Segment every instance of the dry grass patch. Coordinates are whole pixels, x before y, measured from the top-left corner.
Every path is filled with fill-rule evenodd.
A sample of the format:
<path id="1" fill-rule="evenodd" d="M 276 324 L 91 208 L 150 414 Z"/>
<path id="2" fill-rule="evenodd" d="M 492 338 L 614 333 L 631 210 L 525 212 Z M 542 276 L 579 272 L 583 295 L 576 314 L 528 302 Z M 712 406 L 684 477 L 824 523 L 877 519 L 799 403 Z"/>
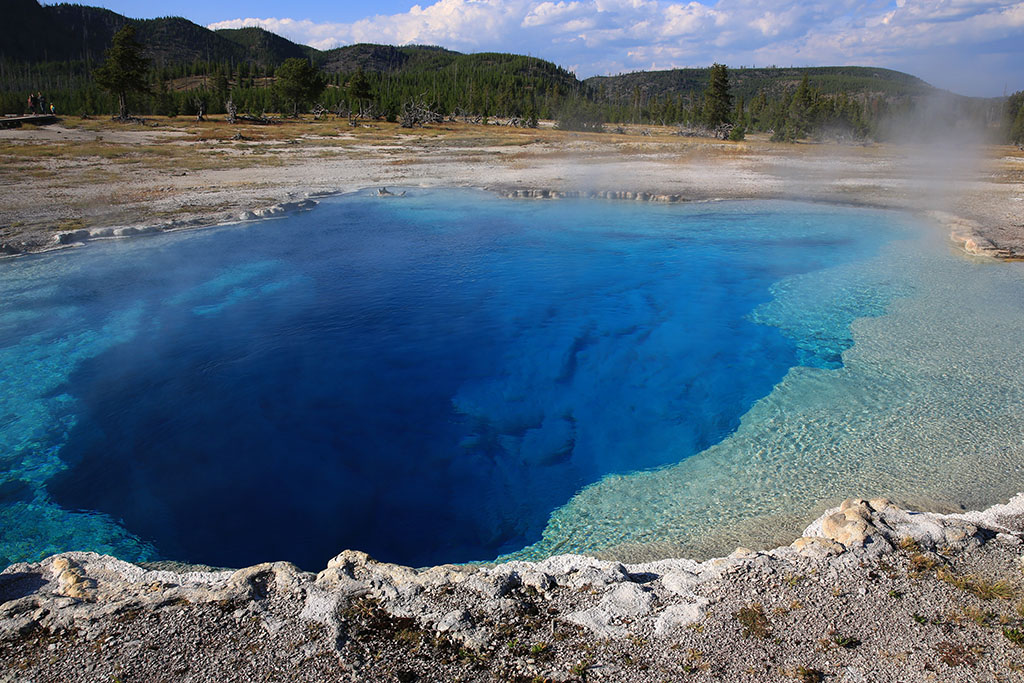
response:
<path id="1" fill-rule="evenodd" d="M 788 676 L 794 678 L 800 683 L 823 683 L 825 680 L 825 674 L 820 670 L 801 666 L 786 674 Z"/>
<path id="2" fill-rule="evenodd" d="M 949 667 L 962 666 L 973 667 L 977 662 L 977 656 L 982 652 L 974 648 L 969 649 L 961 645 L 946 641 L 937 644 L 935 648 L 939 655 L 940 660 Z"/>
<path id="3" fill-rule="evenodd" d="M 76 217 L 60 221 L 52 226 L 53 230 L 60 232 L 67 231 L 71 231 L 85 228 L 87 225 L 85 221 L 81 218 Z"/>
<path id="4" fill-rule="evenodd" d="M 967 619 L 980 626 L 986 626 L 992 623 L 996 616 L 995 614 L 991 612 L 970 607 L 966 607 L 962 609 L 963 615 Z"/>
<path id="5" fill-rule="evenodd" d="M 762 604 L 758 603 L 753 603 L 739 609 L 733 616 L 739 622 L 743 629 L 743 637 L 748 638 L 754 637 L 763 639 L 768 637 L 770 629 L 770 623 L 766 615 Z"/>
<path id="6" fill-rule="evenodd" d="M 909 556 L 909 573 L 913 576 L 918 576 L 937 569 L 941 564 L 940 560 L 928 554 L 920 552 L 912 552 Z"/>
<path id="7" fill-rule="evenodd" d="M 962 576 L 955 574 L 947 568 L 941 568 L 936 573 L 936 578 L 942 581 L 984 600 L 1000 599 L 1009 601 L 1015 597 L 1016 592 L 1011 584 L 1005 580 L 989 581 L 983 578 L 971 575 Z"/>
<path id="8" fill-rule="evenodd" d="M 154 124 L 122 123 L 116 122 L 105 116 L 84 118 L 76 117 L 62 117 L 61 122 L 64 127 L 78 130 L 93 131 L 151 131 Z M 176 120 L 163 117 L 147 117 L 146 121 L 152 121 L 158 125 L 161 120 L 171 122 Z"/>

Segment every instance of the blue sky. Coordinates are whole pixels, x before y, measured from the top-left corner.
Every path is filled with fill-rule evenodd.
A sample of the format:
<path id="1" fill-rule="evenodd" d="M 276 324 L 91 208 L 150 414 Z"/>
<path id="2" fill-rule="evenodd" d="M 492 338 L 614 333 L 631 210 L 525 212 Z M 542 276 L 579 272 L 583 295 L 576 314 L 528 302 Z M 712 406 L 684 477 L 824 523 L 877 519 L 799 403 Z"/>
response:
<path id="1" fill-rule="evenodd" d="M 733 66 L 865 65 L 892 68 L 918 75 L 934 85 L 967 95 L 995 96 L 1024 89 L 1024 0 L 772 0 L 421 0 L 419 4 L 397 0 L 377 0 L 372 3 L 316 0 L 250 0 L 236 4 L 180 0 L 169 4 L 138 0 L 93 0 L 97 4 L 135 18 L 177 14 L 212 28 L 259 25 L 292 40 L 323 49 L 359 42 L 435 44 L 461 51 L 506 51 L 546 58 L 584 77 L 630 71 L 706 65 L 716 61 Z"/>

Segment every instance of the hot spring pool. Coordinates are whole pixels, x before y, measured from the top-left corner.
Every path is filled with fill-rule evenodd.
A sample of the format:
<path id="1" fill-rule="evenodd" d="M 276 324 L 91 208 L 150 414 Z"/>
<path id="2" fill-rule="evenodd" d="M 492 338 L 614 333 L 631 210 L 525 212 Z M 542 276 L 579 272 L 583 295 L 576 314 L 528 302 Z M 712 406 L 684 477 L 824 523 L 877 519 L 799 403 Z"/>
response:
<path id="1" fill-rule="evenodd" d="M 630 559 L 726 553 L 738 544 L 765 545 L 791 538 L 820 507 L 848 495 L 886 495 L 934 506 L 981 506 L 1024 489 L 1024 360 L 1018 350 L 1024 323 L 1024 272 L 1020 264 L 977 263 L 952 253 L 938 232 L 897 213 L 782 202 L 732 202 L 668 205 L 584 201 L 526 202 L 462 191 L 412 191 L 406 198 L 382 199 L 363 193 L 325 200 L 316 210 L 273 221 L 91 244 L 87 249 L 0 261 L 0 565 L 72 549 L 96 550 L 131 560 L 169 559 L 230 567 L 283 559 L 315 571 L 344 547 L 365 550 L 378 559 L 417 566 L 581 551 Z"/>

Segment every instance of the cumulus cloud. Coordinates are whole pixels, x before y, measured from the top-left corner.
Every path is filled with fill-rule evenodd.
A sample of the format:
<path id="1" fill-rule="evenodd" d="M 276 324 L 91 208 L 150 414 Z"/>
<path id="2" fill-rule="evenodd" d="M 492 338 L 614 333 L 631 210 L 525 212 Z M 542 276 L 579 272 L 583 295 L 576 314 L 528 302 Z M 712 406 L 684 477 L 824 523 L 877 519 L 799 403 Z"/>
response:
<path id="1" fill-rule="evenodd" d="M 530 8 L 522 20 L 521 26 L 525 28 L 549 25 L 559 22 L 564 22 L 576 20 L 590 9 L 583 3 L 575 1 L 572 2 L 542 2 Z"/>
<path id="2" fill-rule="evenodd" d="M 687 5 L 675 4 L 669 5 L 663 9 L 662 14 L 664 21 L 661 25 L 661 36 L 665 38 L 670 37 L 694 34 L 713 29 L 718 21 L 726 22 L 729 16 L 698 2 L 691 2 Z"/>
<path id="3" fill-rule="evenodd" d="M 704 65 L 717 61 L 734 65 L 790 65 L 863 64 L 910 70 L 940 86 L 962 91 L 994 86 L 999 79 L 1023 78 L 1019 66 L 1024 60 L 1024 1 L 1020 0 L 820 0 L 697 0 L 678 2 L 647 0 L 435 0 L 398 14 L 370 16 L 347 24 L 283 18 L 239 18 L 211 24 L 210 29 L 260 26 L 293 40 L 322 49 L 359 42 L 398 44 L 435 44 L 462 51 L 497 50 L 537 55 L 564 65 L 577 64 L 581 76 L 629 70 Z M 979 76 L 974 65 L 980 59 L 992 73 Z"/>

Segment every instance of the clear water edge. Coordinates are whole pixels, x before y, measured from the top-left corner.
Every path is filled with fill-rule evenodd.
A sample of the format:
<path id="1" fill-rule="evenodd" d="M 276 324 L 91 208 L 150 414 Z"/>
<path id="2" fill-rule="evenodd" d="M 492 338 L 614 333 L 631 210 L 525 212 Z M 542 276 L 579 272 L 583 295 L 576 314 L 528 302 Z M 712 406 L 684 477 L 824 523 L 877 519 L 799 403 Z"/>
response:
<path id="1" fill-rule="evenodd" d="M 606 549 L 596 554 L 631 562 L 670 556 L 705 557 L 726 554 L 738 545 L 762 549 L 791 541 L 813 517 L 846 497 L 886 496 L 922 509 L 945 511 L 981 508 L 1017 494 L 1024 485 L 1024 384 L 1020 380 L 1024 362 L 1014 350 L 1024 319 L 1022 268 L 953 254 L 930 231 L 922 231 L 917 240 L 891 242 L 885 249 L 897 252 L 883 276 L 914 284 L 913 290 L 893 300 L 883 316 L 859 318 L 852 323 L 853 346 L 843 352 L 843 368 L 831 370 L 794 366 L 770 394 L 750 408 L 737 431 L 699 455 L 676 465 L 627 477 L 610 477 L 587 488 L 553 515 L 543 541 L 508 558 L 538 558 L 553 552 L 577 552 L 585 510 L 626 509 L 627 515 L 616 515 L 616 529 L 630 529 L 594 538 L 592 525 L 586 542 Z M 852 266 L 859 269 L 883 263 L 878 259 Z M 699 511 L 681 505 L 703 502 Z M 787 301 L 781 296 L 767 308 Z"/>
<path id="2" fill-rule="evenodd" d="M 887 495 L 942 506 L 980 506 L 1011 495 L 1022 486 L 1019 418 L 1024 404 L 1011 340 L 1022 321 L 1020 268 L 953 259 L 925 229 L 912 238 L 887 243 L 883 257 L 793 276 L 774 285 L 772 298 L 750 316 L 759 324 L 776 326 L 799 339 L 808 339 L 807 293 L 821 303 L 834 281 L 844 282 L 843 295 L 882 284 L 900 297 L 879 307 L 833 304 L 840 314 L 860 313 L 851 324 L 854 347 L 842 350 L 842 367 L 793 366 L 777 386 L 745 413 L 736 431 L 720 442 L 680 462 L 641 472 L 609 475 L 583 489 L 552 514 L 540 541 L 504 558 L 537 558 L 559 552 L 589 552 L 635 560 L 677 554 L 704 556 L 726 552 L 739 543 L 761 547 L 792 536 L 822 503 L 849 495 Z M 155 559 L 161 554 L 103 514 L 70 512 L 52 504 L 41 485 L 32 498 L 0 506 L 0 526 L 17 534 L 3 533 L 4 555 L 23 560 L 82 545 L 135 560 Z M 95 333 L 91 347 L 81 335 L 60 340 L 42 358 L 22 349 L 18 359 L 33 359 L 5 369 L 5 381 L 42 393 L 51 408 L 74 400 L 59 392 L 67 365 L 77 363 L 75 352 L 101 353 L 133 337 L 143 311 L 135 307 Z M 10 413 L 3 404 L 9 391 L 0 400 L 3 454 L 33 452 L 32 462 L 12 469 L 21 481 L 43 483 L 64 467 L 59 457 L 60 438 L 74 427 L 73 417 L 55 425 L 21 431 L 11 425 L 47 422 L 39 413 Z M 223 302 L 193 308 L 196 315 L 215 315 L 234 300 L 265 296 L 277 286 L 248 288 L 242 280 L 217 284 L 234 292 Z M 0 326 L 24 323 L 17 311 L 6 314 Z M 959 313 L 956 325 L 927 325 L 927 320 L 947 320 Z M 25 345 L 46 348 L 29 335 L 22 340 Z M 74 311 L 57 309 L 52 316 L 74 316 Z M 934 470 L 936 463 L 946 468 L 940 477 Z"/>

